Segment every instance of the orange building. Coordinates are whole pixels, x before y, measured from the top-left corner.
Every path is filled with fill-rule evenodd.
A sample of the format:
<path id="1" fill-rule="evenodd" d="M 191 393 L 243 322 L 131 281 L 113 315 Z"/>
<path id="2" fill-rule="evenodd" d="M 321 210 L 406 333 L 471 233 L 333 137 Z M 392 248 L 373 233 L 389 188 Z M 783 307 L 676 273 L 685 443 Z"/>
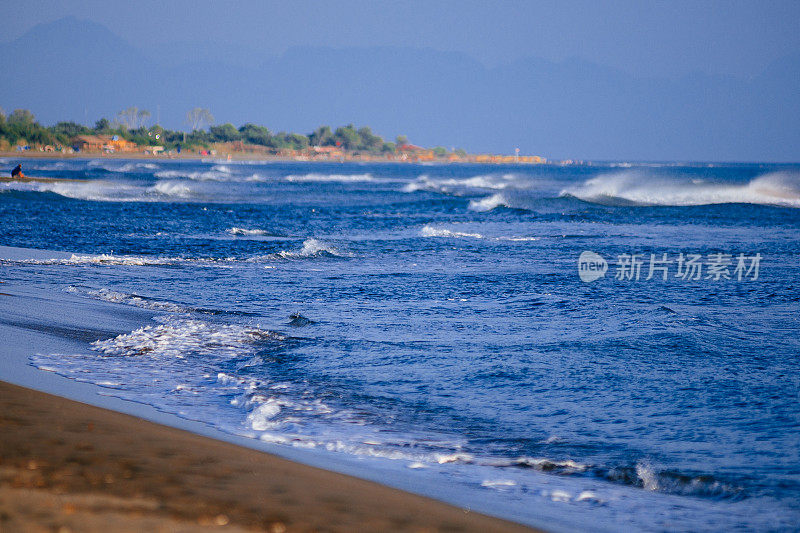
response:
<path id="1" fill-rule="evenodd" d="M 138 146 L 134 143 L 118 136 L 98 135 L 80 135 L 75 138 L 72 145 L 75 150 L 86 152 L 112 151 L 117 152 L 126 152 L 135 151 Z"/>
<path id="2" fill-rule="evenodd" d="M 114 135 L 109 139 L 104 147 L 104 149 L 111 151 L 118 151 L 123 152 L 134 151 L 137 149 L 137 145 L 134 143 L 118 136 Z"/>
<path id="3" fill-rule="evenodd" d="M 83 135 L 79 135 L 73 142 L 73 148 L 77 151 L 101 151 L 107 140 L 107 136 Z"/>

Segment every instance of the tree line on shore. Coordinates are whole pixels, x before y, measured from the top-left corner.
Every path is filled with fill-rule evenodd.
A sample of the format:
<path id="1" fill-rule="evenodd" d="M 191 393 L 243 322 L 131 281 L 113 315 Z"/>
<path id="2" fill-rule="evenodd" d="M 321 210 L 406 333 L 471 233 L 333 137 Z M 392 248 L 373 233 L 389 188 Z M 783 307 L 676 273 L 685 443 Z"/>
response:
<path id="1" fill-rule="evenodd" d="M 0 144 L 8 148 L 22 144 L 59 147 L 69 147 L 76 137 L 83 135 L 115 135 L 132 142 L 144 148 L 151 146 L 161 146 L 167 150 L 209 148 L 215 143 L 240 142 L 276 150 L 302 150 L 311 147 L 336 147 L 351 152 L 360 152 L 372 154 L 392 154 L 408 142 L 407 136 L 399 135 L 394 142 L 386 141 L 366 126 L 358 128 L 351 124 L 333 129 L 329 126 L 320 126 L 310 134 L 302 134 L 282 132 L 273 133 L 266 127 L 252 123 L 247 123 L 237 128 L 231 123 L 213 125 L 215 119 L 207 109 L 195 108 L 186 113 L 186 121 L 190 131 L 169 130 L 158 125 L 147 127 L 146 123 L 150 116 L 149 111 L 131 107 L 120 112 L 113 122 L 103 117 L 91 127 L 70 121 L 62 121 L 50 126 L 43 126 L 37 122 L 32 112 L 26 109 L 17 109 L 7 115 L 0 108 Z M 448 153 L 444 147 L 435 147 L 433 152 L 440 156 Z M 462 150 L 456 150 L 458 154 L 467 154 Z"/>

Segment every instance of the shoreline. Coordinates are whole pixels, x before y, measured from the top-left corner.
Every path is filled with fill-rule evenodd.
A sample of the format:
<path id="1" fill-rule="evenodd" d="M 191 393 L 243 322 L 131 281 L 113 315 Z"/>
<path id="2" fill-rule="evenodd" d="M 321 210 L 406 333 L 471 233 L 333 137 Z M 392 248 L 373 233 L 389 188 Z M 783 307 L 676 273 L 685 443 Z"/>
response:
<path id="1" fill-rule="evenodd" d="M 218 515 L 232 532 L 238 526 L 265 531 L 354 530 L 391 531 L 449 530 L 468 531 L 532 531 L 531 527 L 477 512 L 509 516 L 507 510 L 491 507 L 477 498 L 457 497 L 442 483 L 420 484 L 418 480 L 373 469 L 369 463 L 349 464 L 332 454 L 298 450 L 222 433 L 200 421 L 189 420 L 141 404 L 116 398 L 95 385 L 72 380 L 31 366 L 28 358 L 37 352 L 64 353 L 83 350 L 87 342 L 128 332 L 150 322 L 157 311 L 98 301 L 39 287 L 35 279 L 20 282 L 11 271 L 0 280 L 0 335 L 6 341 L 0 353 L 0 461 L 0 530 L 51 531 L 63 526 L 74 531 L 104 531 L 102 525 L 113 519 L 122 531 L 159 530 L 202 530 L 209 522 L 215 528 Z M 70 257 L 70 253 L 0 246 L 0 259 L 13 260 Z M 565 529 L 553 513 L 544 513 L 533 520 L 537 527 Z M 125 478 L 124 465 L 149 465 L 148 478 Z M 139 497 L 156 495 L 156 500 Z"/>
<path id="2" fill-rule="evenodd" d="M 294 462 L 276 456 L 108 410 L 0 381 L 0 465 L 0 527 L 28 531 L 72 530 L 77 531 L 104 531 L 112 519 L 117 531 L 170 530 L 192 531 L 210 529 L 271 531 L 534 531 L 526 526 L 491 517 L 358 478 Z"/>
<path id="3" fill-rule="evenodd" d="M 435 160 L 431 161 L 411 159 L 356 158 L 351 157 L 339 158 L 314 158 L 294 157 L 241 152 L 212 155 L 202 155 L 190 152 L 177 154 L 163 155 L 156 155 L 139 152 L 116 152 L 112 153 L 96 152 L 79 152 L 75 153 L 51 152 L 44 152 L 28 150 L 22 152 L 12 151 L 0 151 L 0 158 L 7 159 L 28 159 L 87 160 L 98 159 L 121 160 L 127 159 L 161 161 L 211 161 L 223 163 L 227 161 L 247 162 L 245 161 L 266 162 L 303 163 L 325 163 L 332 164 L 355 163 L 384 164 L 479 165 L 519 165 L 530 166 L 555 164 L 550 162 L 538 163 L 533 163 L 521 161 L 503 162 L 498 161 L 442 160 Z"/>

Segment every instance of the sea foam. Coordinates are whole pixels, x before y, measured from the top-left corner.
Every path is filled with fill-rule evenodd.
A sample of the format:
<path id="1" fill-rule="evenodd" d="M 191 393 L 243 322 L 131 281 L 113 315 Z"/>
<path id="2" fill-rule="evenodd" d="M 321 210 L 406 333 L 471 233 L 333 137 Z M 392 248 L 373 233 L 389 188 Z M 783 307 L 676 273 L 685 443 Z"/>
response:
<path id="1" fill-rule="evenodd" d="M 420 231 L 421 236 L 426 237 L 439 237 L 462 238 L 477 238 L 479 239 L 484 238 L 484 235 L 477 233 L 461 232 L 449 230 L 445 228 L 439 228 L 429 225 L 425 225 Z"/>
<path id="2" fill-rule="evenodd" d="M 147 326 L 110 339 L 92 342 L 92 348 L 107 355 L 126 356 L 155 356 L 175 358 L 183 358 L 192 353 L 205 353 L 212 352 L 217 356 L 236 356 L 241 354 L 243 346 L 251 345 L 256 342 L 267 340 L 284 340 L 283 336 L 277 333 L 259 328 L 234 325 L 216 324 L 202 320 L 167 316 L 154 319 L 163 323 L 153 326 Z"/>
<path id="3" fill-rule="evenodd" d="M 292 259 L 329 255 L 327 256 L 346 257 L 350 254 L 344 253 L 332 245 L 323 241 L 313 238 L 304 240 L 301 250 L 295 251 L 281 251 L 276 254 L 271 254 L 267 257 L 275 258 Z"/>
<path id="4" fill-rule="evenodd" d="M 519 186 L 523 184 L 517 175 L 511 174 L 496 174 L 478 175 L 466 178 L 436 178 L 425 174 L 419 176 L 416 180 L 405 185 L 402 189 L 405 192 L 427 191 L 458 195 L 469 194 L 478 190 L 499 190 L 514 186 Z"/>
<path id="5" fill-rule="evenodd" d="M 711 183 L 700 180 L 691 180 L 660 176 L 654 176 L 639 170 L 631 170 L 617 173 L 605 174 L 592 178 L 577 186 L 564 189 L 561 196 L 572 196 L 588 202 L 613 205 L 670 206 L 689 206 L 734 203 L 769 205 L 800 208 L 800 173 L 788 171 L 773 172 L 756 177 L 745 183 Z"/>
<path id="6" fill-rule="evenodd" d="M 265 230 L 259 229 L 249 229 L 237 227 L 232 227 L 227 230 L 227 233 L 237 236 L 264 236 L 271 234 Z"/>

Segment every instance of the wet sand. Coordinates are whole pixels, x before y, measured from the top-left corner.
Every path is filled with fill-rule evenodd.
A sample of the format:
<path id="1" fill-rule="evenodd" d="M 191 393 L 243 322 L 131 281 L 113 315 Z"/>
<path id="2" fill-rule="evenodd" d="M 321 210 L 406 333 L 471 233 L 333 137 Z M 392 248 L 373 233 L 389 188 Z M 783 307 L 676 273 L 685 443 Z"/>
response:
<path id="1" fill-rule="evenodd" d="M 62 532 L 251 530 L 276 532 L 291 531 L 532 531 L 528 528 L 360 479 L 296 463 L 264 453 L 0 381 L 0 531 Z"/>

